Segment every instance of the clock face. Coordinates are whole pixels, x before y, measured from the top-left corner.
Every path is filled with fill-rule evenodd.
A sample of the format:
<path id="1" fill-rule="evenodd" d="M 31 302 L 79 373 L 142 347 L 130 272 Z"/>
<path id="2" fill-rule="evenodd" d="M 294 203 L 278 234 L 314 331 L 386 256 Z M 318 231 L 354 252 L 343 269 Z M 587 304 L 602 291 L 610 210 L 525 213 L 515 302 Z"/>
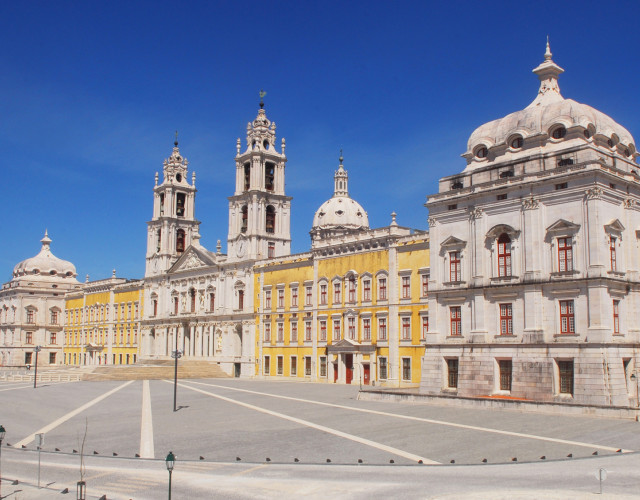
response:
<path id="1" fill-rule="evenodd" d="M 238 257 L 243 257 L 246 251 L 246 241 L 242 239 L 237 242 L 236 247 L 236 252 Z"/>

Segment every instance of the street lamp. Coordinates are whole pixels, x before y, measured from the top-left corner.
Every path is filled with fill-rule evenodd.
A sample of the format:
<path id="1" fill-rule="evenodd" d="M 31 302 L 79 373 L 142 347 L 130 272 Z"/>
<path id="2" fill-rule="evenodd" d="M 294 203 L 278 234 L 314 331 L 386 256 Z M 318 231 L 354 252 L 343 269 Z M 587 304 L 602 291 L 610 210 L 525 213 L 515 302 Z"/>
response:
<path id="1" fill-rule="evenodd" d="M 178 360 L 183 354 L 181 350 L 176 349 L 176 350 L 172 351 L 171 357 L 175 359 L 174 382 L 174 389 L 173 408 L 173 412 L 177 411 L 176 403 L 177 399 L 177 387 L 178 365 Z"/>
<path id="2" fill-rule="evenodd" d="M 2 480 L 1 467 L 1 450 L 2 442 L 5 436 L 6 431 L 4 427 L 0 424 L 0 498 L 2 498 L 1 489 Z"/>
<path id="3" fill-rule="evenodd" d="M 174 466 L 176 458 L 174 454 L 170 451 L 165 460 L 167 471 L 168 469 L 169 475 L 169 482 L 168 499 L 171 500 L 172 480 L 172 473 Z"/>
<path id="4" fill-rule="evenodd" d="M 37 386 L 37 378 L 38 358 L 38 353 L 42 350 L 41 346 L 37 345 L 39 346 L 35 346 L 34 350 L 35 354 L 35 363 L 34 382 L 34 390 Z"/>
<path id="5" fill-rule="evenodd" d="M 639 385 L 638 376 L 634 373 L 630 375 L 630 380 L 637 382 L 636 383 L 636 407 L 640 408 L 639 389 Z"/>

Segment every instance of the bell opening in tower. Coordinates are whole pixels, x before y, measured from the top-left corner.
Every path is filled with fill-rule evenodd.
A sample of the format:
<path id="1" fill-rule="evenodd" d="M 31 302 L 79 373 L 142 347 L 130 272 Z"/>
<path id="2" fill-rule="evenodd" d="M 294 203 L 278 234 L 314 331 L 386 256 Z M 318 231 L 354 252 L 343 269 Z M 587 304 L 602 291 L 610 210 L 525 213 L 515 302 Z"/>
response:
<path id="1" fill-rule="evenodd" d="M 248 161 L 244 166 L 244 190 L 247 191 L 250 189 L 250 164 Z"/>
<path id="2" fill-rule="evenodd" d="M 183 193 L 177 193 L 176 200 L 176 215 L 179 217 L 184 217 L 185 213 L 185 199 L 186 195 Z"/>
<path id="3" fill-rule="evenodd" d="M 273 206 L 269 205 L 266 210 L 266 223 L 265 227 L 267 233 L 274 233 L 275 231 L 275 210 Z"/>
<path id="4" fill-rule="evenodd" d="M 275 165 L 268 161 L 265 165 L 265 189 L 269 191 L 274 191 L 274 177 Z"/>
<path id="5" fill-rule="evenodd" d="M 177 231 L 176 238 L 176 252 L 178 253 L 182 253 L 184 252 L 185 240 L 185 234 L 184 230 L 180 229 Z"/>

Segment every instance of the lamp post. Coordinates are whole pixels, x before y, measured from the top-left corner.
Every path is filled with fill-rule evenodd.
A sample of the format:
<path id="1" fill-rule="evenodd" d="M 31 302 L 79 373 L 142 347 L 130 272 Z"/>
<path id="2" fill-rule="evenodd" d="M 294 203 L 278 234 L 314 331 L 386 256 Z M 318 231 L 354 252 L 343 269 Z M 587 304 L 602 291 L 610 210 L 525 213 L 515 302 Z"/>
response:
<path id="1" fill-rule="evenodd" d="M 170 451 L 165 460 L 166 467 L 169 473 L 169 483 L 168 496 L 168 500 L 171 500 L 172 480 L 172 473 L 174 466 L 176 458 L 174 454 Z"/>
<path id="2" fill-rule="evenodd" d="M 636 382 L 636 408 L 640 408 L 639 387 L 640 383 L 639 385 L 638 374 L 634 373 L 630 375 L 630 380 Z M 640 420 L 640 415 L 636 414 L 636 421 Z"/>
<path id="3" fill-rule="evenodd" d="M 35 363 L 34 382 L 34 390 L 37 386 L 37 378 L 38 358 L 38 353 L 42 350 L 41 346 L 37 345 L 34 349 L 35 355 Z"/>
<path id="4" fill-rule="evenodd" d="M 2 482 L 1 465 L 1 450 L 2 442 L 4 438 L 6 433 L 5 429 L 1 424 L 0 426 L 0 498 L 2 498 L 1 489 Z"/>
<path id="5" fill-rule="evenodd" d="M 173 412 L 177 411 L 177 405 L 176 407 L 177 397 L 177 387 L 178 365 L 178 360 L 182 355 L 182 351 L 177 349 L 172 352 L 171 357 L 175 359 L 174 382 L 174 389 L 173 408 Z"/>

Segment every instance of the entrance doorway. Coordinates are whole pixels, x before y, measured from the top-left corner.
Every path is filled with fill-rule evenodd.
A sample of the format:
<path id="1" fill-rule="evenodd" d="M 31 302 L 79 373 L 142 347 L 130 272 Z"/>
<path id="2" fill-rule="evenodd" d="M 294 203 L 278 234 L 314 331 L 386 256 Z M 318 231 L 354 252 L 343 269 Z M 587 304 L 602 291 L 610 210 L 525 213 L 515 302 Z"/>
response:
<path id="1" fill-rule="evenodd" d="M 353 354 L 345 354 L 345 358 L 346 380 L 346 384 L 351 384 L 353 377 Z"/>
<path id="2" fill-rule="evenodd" d="M 241 374 L 241 363 L 234 363 L 234 376 L 235 378 L 239 378 Z"/>
<path id="3" fill-rule="evenodd" d="M 365 385 L 369 385 L 370 383 L 370 364 L 366 363 L 367 364 L 363 364 L 363 384 Z"/>
<path id="4" fill-rule="evenodd" d="M 336 362 L 333 363 L 334 382 L 335 383 L 337 383 L 338 379 L 338 363 Z"/>

